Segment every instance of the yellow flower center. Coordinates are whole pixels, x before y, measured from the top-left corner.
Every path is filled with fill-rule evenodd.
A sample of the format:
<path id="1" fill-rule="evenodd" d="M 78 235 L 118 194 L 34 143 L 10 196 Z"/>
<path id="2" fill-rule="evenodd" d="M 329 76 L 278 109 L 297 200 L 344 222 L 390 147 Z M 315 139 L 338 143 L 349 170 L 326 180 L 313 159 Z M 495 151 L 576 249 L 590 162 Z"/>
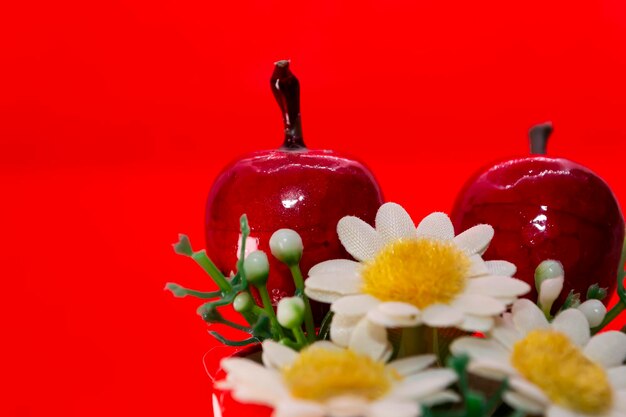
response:
<path id="1" fill-rule="evenodd" d="M 371 400 L 376 400 L 388 392 L 393 382 L 401 379 L 401 375 L 386 369 L 383 363 L 377 362 L 367 356 L 361 355 L 349 350 L 332 350 L 316 347 L 304 349 L 293 364 L 281 370 L 283 378 L 292 395 L 297 398 L 314 401 L 322 402 L 336 396 L 347 395 L 352 395 Z"/>
<path id="2" fill-rule="evenodd" d="M 468 256 L 453 243 L 424 238 L 408 240 L 402 240 L 388 244 L 374 259 L 366 263 L 362 272 L 363 284 L 362 291 L 384 301 L 393 301 L 409 303 L 421 309 L 435 303 L 448 303 L 464 289 L 471 262 Z"/>
<path id="3" fill-rule="evenodd" d="M 567 336 L 559 332 L 550 330 L 536 330 L 529 333 L 526 337 L 515 344 L 512 352 L 511 363 L 523 376 L 542 390 L 552 402 L 574 411 L 593 414 L 605 412 L 612 406 L 612 390 L 604 369 L 587 358 L 578 347 L 573 344 Z"/>

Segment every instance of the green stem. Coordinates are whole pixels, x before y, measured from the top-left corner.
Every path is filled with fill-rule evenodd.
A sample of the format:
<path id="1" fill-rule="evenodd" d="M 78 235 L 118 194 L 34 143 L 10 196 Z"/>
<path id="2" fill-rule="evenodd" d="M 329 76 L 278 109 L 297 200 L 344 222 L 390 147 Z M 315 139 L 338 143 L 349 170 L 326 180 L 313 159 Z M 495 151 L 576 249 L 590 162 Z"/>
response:
<path id="1" fill-rule="evenodd" d="M 208 292 L 196 291 L 198 290 L 185 289 L 185 293 L 190 296 L 192 296 L 203 299 L 208 299 L 217 297 L 221 295 L 221 291 Z"/>
<path id="2" fill-rule="evenodd" d="M 262 300 L 263 305 L 263 309 L 265 313 L 269 318 L 272 324 L 272 328 L 276 329 L 280 339 L 285 337 L 284 331 L 278 322 L 275 312 L 273 308 L 267 288 L 268 287 L 264 284 L 257 287 Z"/>
<path id="3" fill-rule="evenodd" d="M 251 329 L 249 327 L 243 326 L 239 324 L 226 319 L 223 319 L 215 323 L 226 325 L 232 328 L 243 331 L 247 333 L 251 333 Z"/>
<path id="4" fill-rule="evenodd" d="M 229 292 L 232 288 L 230 284 L 221 272 L 209 258 L 204 250 L 198 252 L 194 252 L 191 257 L 198 265 L 202 267 L 213 280 L 222 292 Z"/>
<path id="5" fill-rule="evenodd" d="M 309 300 L 304 291 L 304 280 L 300 269 L 299 264 L 297 264 L 289 267 L 295 284 L 296 290 L 296 295 L 300 296 L 303 300 L 305 304 L 305 324 L 307 339 L 310 343 L 314 342 L 316 338 L 315 325 L 314 323 L 312 311 Z"/>
<path id="6" fill-rule="evenodd" d="M 400 358 L 412 356 L 420 353 L 424 353 L 422 348 L 424 347 L 423 326 L 416 327 L 411 327 L 403 328 L 400 341 L 400 345 L 398 353 L 398 357 Z"/>
<path id="7" fill-rule="evenodd" d="M 296 339 L 296 341 L 300 348 L 301 348 L 308 345 L 308 343 L 307 339 L 304 334 L 300 326 L 291 329 Z"/>
<path id="8" fill-rule="evenodd" d="M 246 321 L 250 326 L 254 326 L 256 324 L 258 317 L 253 311 L 248 311 L 240 313 L 244 318 Z"/>
<path id="9" fill-rule="evenodd" d="M 625 239 L 618 268 L 617 279 L 617 293 L 619 297 L 616 305 L 610 310 L 608 312 L 600 325 L 592 329 L 592 334 L 594 334 L 601 330 L 626 309 L 626 290 L 624 286 L 624 279 L 626 276 L 626 272 L 625 268 L 626 264 L 626 241 Z"/>
<path id="10" fill-rule="evenodd" d="M 436 355 L 437 359 L 437 365 L 441 364 L 441 360 L 439 346 L 439 336 L 438 331 L 436 327 L 432 327 L 432 341 L 433 353 Z"/>

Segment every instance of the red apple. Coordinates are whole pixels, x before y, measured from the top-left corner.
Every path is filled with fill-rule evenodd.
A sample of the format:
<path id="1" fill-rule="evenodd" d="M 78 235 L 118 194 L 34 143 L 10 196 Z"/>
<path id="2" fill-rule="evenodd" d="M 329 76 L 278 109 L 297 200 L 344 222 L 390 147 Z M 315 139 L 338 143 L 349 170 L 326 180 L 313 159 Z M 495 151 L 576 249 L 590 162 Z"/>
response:
<path id="1" fill-rule="evenodd" d="M 349 257 L 338 240 L 336 230 L 337 222 L 344 216 L 353 215 L 373 224 L 377 210 L 382 203 L 381 191 L 372 174 L 362 163 L 328 150 L 310 150 L 305 147 L 302 137 L 299 98 L 299 83 L 290 71 L 288 61 L 277 62 L 271 80 L 271 87 L 283 114 L 285 129 L 284 145 L 279 149 L 252 153 L 229 165 L 217 178 L 209 194 L 206 209 L 206 237 L 207 253 L 221 270 L 227 273 L 234 269 L 237 259 L 239 239 L 239 217 L 246 212 L 252 232 L 246 246 L 247 251 L 261 249 L 269 253 L 269 238 L 279 228 L 295 229 L 301 236 L 304 244 L 304 253 L 301 264 L 304 277 L 313 265 L 328 259 Z M 287 267 L 270 256 L 270 272 L 268 288 L 275 304 L 284 296 L 293 294 L 294 285 Z"/>
<path id="2" fill-rule="evenodd" d="M 495 236 L 485 255 L 485 259 L 503 259 L 514 263 L 518 269 L 516 276 L 533 285 L 534 270 L 542 260 L 549 259 L 559 260 L 565 268 L 565 283 L 562 298 L 571 290 L 584 296 L 588 287 L 595 282 L 611 291 L 615 290 L 617 269 L 624 238 L 624 220 L 618 203 L 610 188 L 601 178 L 585 167 L 569 160 L 545 156 L 545 148 L 548 137 L 552 130 L 552 125 L 548 123 L 531 128 L 531 156 L 501 162 L 481 171 L 467 183 L 457 199 L 452 214 L 452 220 L 458 232 L 480 223 L 487 223 L 495 228 Z"/>

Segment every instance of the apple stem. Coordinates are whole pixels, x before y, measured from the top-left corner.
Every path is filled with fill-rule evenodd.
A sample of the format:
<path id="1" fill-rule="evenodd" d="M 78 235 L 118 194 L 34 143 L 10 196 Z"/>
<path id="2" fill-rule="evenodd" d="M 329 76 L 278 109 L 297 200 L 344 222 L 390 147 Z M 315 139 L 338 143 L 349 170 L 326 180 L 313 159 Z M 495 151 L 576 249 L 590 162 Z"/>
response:
<path id="1" fill-rule="evenodd" d="M 306 148 L 303 140 L 302 133 L 300 107 L 300 86 L 298 80 L 289 69 L 290 60 L 282 60 L 275 63 L 275 67 L 270 80 L 271 89 L 283 115 L 285 138 L 282 148 L 287 149 L 294 150 Z"/>
<path id="2" fill-rule="evenodd" d="M 545 155 L 547 152 L 547 143 L 550 136 L 553 131 L 553 126 L 551 122 L 547 122 L 533 126 L 529 131 L 530 145 L 530 150 L 531 154 L 538 155 Z"/>

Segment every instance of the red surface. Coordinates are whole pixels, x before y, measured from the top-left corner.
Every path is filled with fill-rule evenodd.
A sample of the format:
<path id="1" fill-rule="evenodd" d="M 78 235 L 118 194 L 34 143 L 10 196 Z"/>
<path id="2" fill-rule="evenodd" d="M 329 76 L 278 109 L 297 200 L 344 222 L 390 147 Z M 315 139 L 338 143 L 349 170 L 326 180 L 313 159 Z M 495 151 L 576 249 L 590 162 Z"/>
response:
<path id="1" fill-rule="evenodd" d="M 526 153 L 526 130 L 531 124 L 551 118 L 556 126 L 549 153 L 584 163 L 610 184 L 623 208 L 626 204 L 626 184 L 623 167 L 626 154 L 626 79 L 626 6 L 619 0 L 579 2 L 531 0 L 523 3 L 424 1 L 219 2 L 171 1 L 85 2 L 62 0 L 5 2 L 0 13 L 0 178 L 2 202 L 0 209 L 2 298 L 0 303 L 3 386 L 0 416 L 210 415 L 210 383 L 202 367 L 202 356 L 213 344 L 195 313 L 195 300 L 175 300 L 161 288 L 170 279 L 201 288 L 207 282 L 201 271 L 169 250 L 179 231 L 188 233 L 196 245 L 203 241 L 203 209 L 209 186 L 221 168 L 238 155 L 256 149 L 277 147 L 282 139 L 282 122 L 267 83 L 275 59 L 290 58 L 301 83 L 304 138 L 311 148 L 329 147 L 355 155 L 375 172 L 387 199 L 404 204 L 416 218 L 436 209 L 450 211 L 455 195 L 470 174 L 489 161 Z"/>

